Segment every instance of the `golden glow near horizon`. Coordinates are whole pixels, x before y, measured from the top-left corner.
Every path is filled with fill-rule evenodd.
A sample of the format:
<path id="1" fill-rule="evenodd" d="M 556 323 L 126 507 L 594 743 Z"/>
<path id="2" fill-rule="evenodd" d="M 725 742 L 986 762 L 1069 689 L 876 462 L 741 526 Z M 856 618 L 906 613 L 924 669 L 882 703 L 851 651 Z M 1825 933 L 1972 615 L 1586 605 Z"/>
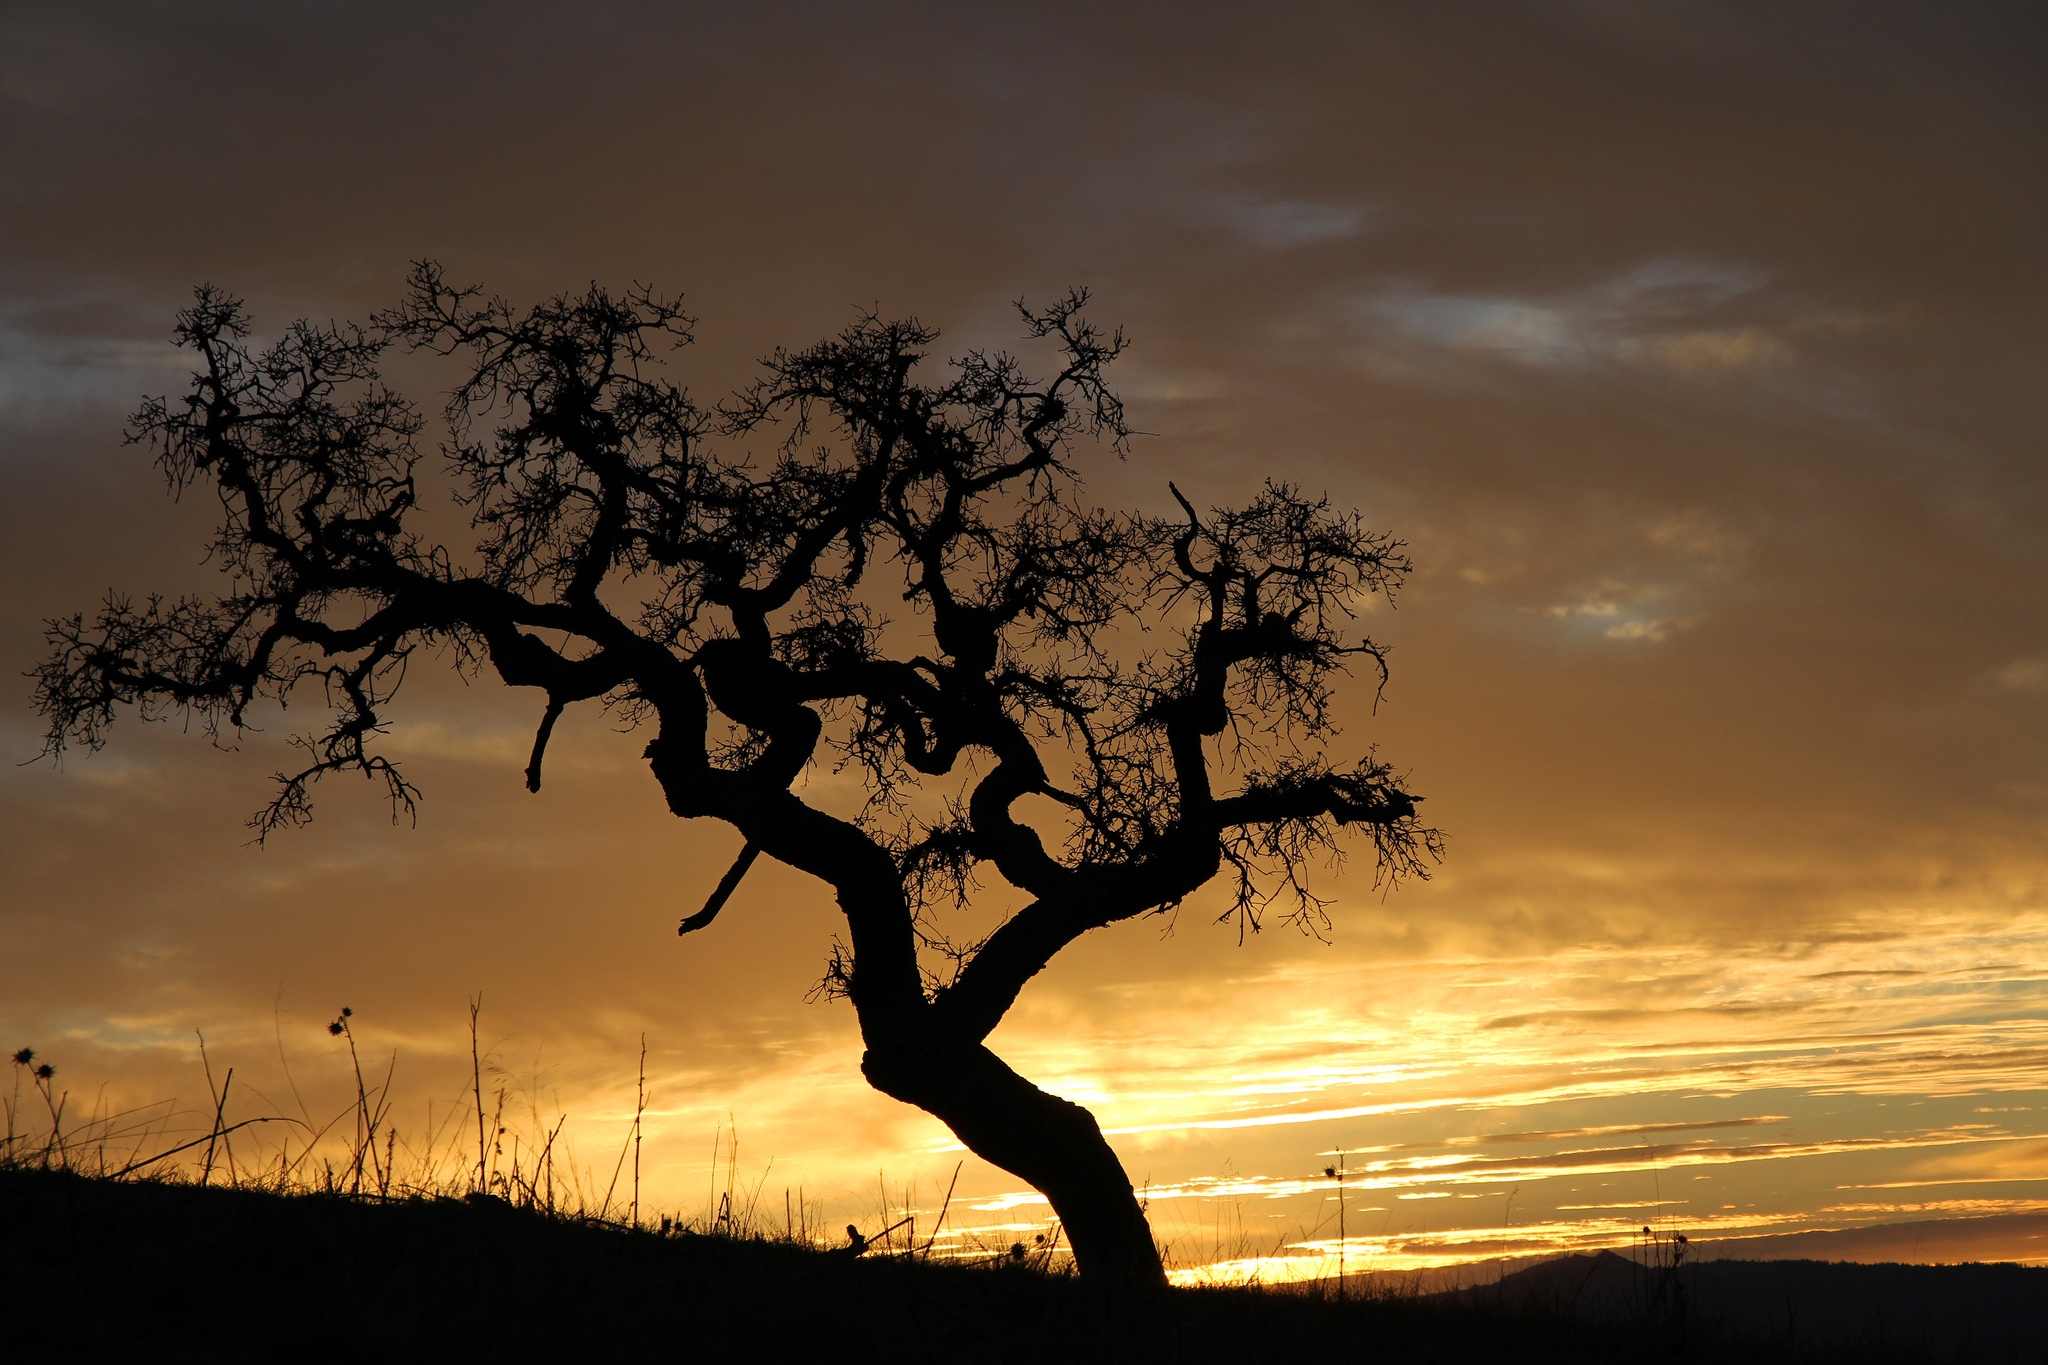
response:
<path id="1" fill-rule="evenodd" d="M 1344 966 L 1299 956 L 1233 982 L 1231 999 L 1244 1024 L 1219 1028 L 1172 1004 L 1179 983 L 1158 981 L 1153 998 L 1125 1001 L 1085 1035 L 1037 1010 L 1005 1026 L 1000 1044 L 1028 1075 L 1091 1106 L 1126 1157 L 1183 1281 L 1317 1277 L 1334 1273 L 1336 1183 L 1319 1173 L 1343 1150 L 1348 1268 L 1405 1271 L 1623 1244 L 1644 1224 L 1703 1243 L 1825 1229 L 1848 1232 L 1919 1220 L 2041 1213 L 2048 1193 L 2048 1021 L 2040 1017 L 2046 973 L 2015 964 L 2042 960 L 2048 921 L 1923 935 L 1878 954 L 1861 945 L 1795 958 L 1759 953 L 1700 974 L 1699 954 L 1574 950 L 1539 957 L 1457 958 Z M 1046 1201 L 969 1158 L 936 1123 L 888 1104 L 859 1083 L 850 1037 L 770 1043 L 782 1060 L 707 1098 L 673 1045 L 653 1038 L 642 1207 L 701 1217 L 729 1189 L 773 1215 L 793 1189 L 815 1227 L 880 1226 L 910 1212 L 931 1230 L 954 1165 L 965 1169 L 935 1246 L 939 1254 L 977 1255 L 1052 1230 Z M 535 1135 L 568 1114 L 561 1150 L 595 1203 L 633 1115 L 617 1056 L 596 1083 L 541 1043 L 528 1065 L 506 1041 L 494 1047 L 485 1089 L 530 1158 Z M 437 1131 L 450 1170 L 469 1141 L 461 1037 L 389 1038 L 363 1019 L 366 1048 L 397 1047 L 402 1073 L 428 1069 L 444 1078 L 439 1096 L 408 1093 L 400 1129 L 409 1156 Z M 1981 1224 L 1975 1255 L 2045 1260 L 2037 1221 Z M 237 1050 L 267 1102 L 285 1094 L 251 1038 L 213 1036 L 217 1068 Z M 1606 1009 L 1577 1009 L 1593 981 L 1629 981 L 1658 1004 L 1609 995 Z M 336 1058 L 307 1062 L 304 1039 L 290 1045 L 300 1085 L 314 1072 L 331 1096 Z M 1158 1032 L 1141 1037 L 1126 1010 Z"/>
<path id="2" fill-rule="evenodd" d="M 866 302 L 943 328 L 934 358 L 1017 341 L 1008 301 L 1085 283 L 1134 344 L 1119 374 L 1140 439 L 1126 461 L 1089 453 L 1082 493 L 1101 505 L 1167 510 L 1169 478 L 1202 503 L 1237 502 L 1269 475 L 1298 481 L 1409 541 L 1416 578 L 1370 621 L 1394 672 L 1377 708 L 1362 678 L 1339 699 L 1347 744 L 1398 764 L 1451 840 L 1438 877 L 1378 895 L 1362 862 L 1316 872 L 1336 925 L 1327 945 L 1275 925 L 1243 944 L 1201 904 L 1090 937 L 1037 978 L 991 1041 L 1024 1074 L 1097 1113 L 1186 1279 L 1501 1265 L 1517 1257 L 1626 1242 L 1646 1224 L 1739 1252 L 1878 1259 L 2048 1259 L 2048 479 L 2044 473 L 2038 99 L 2007 19 L 1928 7 L 1763 13 L 1700 5 L 1533 6 L 1473 6 L 1079 11 L 1052 25 L 986 6 L 940 33 L 920 11 L 797 5 L 783 17 L 627 5 L 633 22 L 499 6 L 468 20 L 291 9 L 233 18 L 136 10 L 108 25 L 50 6 L 0 17 L 0 136 L 14 183 L 0 235 L 0 676 L 35 666 L 43 619 L 123 593 L 211 591 L 209 497 L 170 502 L 120 427 L 141 393 L 178 392 L 184 361 L 161 340 L 197 281 L 245 293 L 266 335 L 296 316 L 366 318 L 423 255 L 520 303 L 595 279 L 688 290 L 700 337 L 675 374 L 706 400 L 748 379 L 753 356 L 833 332 Z M 350 1004 L 366 1068 L 391 1062 L 400 1175 L 449 1179 L 476 1159 L 466 999 L 481 990 L 485 1097 L 524 1171 L 555 1129 L 552 1170 L 593 1208 L 627 1198 L 639 1039 L 648 1041 L 641 1209 L 706 1217 L 729 1195 L 767 1224 L 876 1230 L 914 1209 L 919 1238 L 961 1256 L 1050 1235 L 1045 1202 L 864 1082 L 847 1007 L 809 1004 L 836 921 L 818 885 L 762 864 L 711 930 L 674 936 L 733 857 L 733 836 L 668 817 L 631 736 L 589 711 L 563 717 L 540 795 L 521 787 L 538 703 L 419 659 L 390 743 L 427 795 L 418 827 L 395 827 L 360 783 L 329 783 L 312 827 L 248 849 L 243 827 L 300 718 L 270 715 L 236 747 L 123 720 L 105 753 L 40 766 L 26 680 L 0 691 L 0 1043 L 52 1060 L 73 1115 L 117 1114 L 122 1161 L 204 1132 L 213 1110 L 193 1031 L 234 1082 L 227 1117 L 293 1117 L 235 1135 L 238 1164 L 336 1147 L 356 1090 L 327 1020 Z M 350 137 L 310 148 L 282 107 L 351 110 Z M 983 932 L 1016 905 L 995 883 L 960 925 Z M 187 139 L 202 124 L 236 147 L 195 171 Z M 431 407 L 432 366 L 399 361 L 391 380 Z M 810 794 L 844 805 L 858 793 L 821 769 Z"/>
<path id="3" fill-rule="evenodd" d="M 1272 1037 L 1208 1038 L 1208 1048 L 1166 1047 L 1166 1065 L 1119 1058 L 1113 1092 L 1071 1083 L 1063 1093 L 1086 1096 L 1109 1130 L 1142 1144 L 1134 1168 L 1199 1135 L 1241 1173 L 1154 1183 L 1149 1196 L 1187 1238 L 1215 1226 L 1260 1252 L 1184 1267 L 1183 1276 L 1330 1274 L 1334 1182 L 1314 1173 L 1331 1156 L 1289 1136 L 1294 1126 L 1347 1139 L 1346 1197 L 1361 1220 L 1347 1234 L 1355 1264 L 1397 1270 L 1623 1243 L 1644 1223 L 1704 1239 L 1865 1227 L 1932 1215 L 2040 1213 L 2048 1197 L 2048 1021 L 2040 1020 L 2044 974 L 2012 960 L 2040 961 L 2048 923 L 1928 936 L 1898 956 L 1857 950 L 1848 969 L 1833 955 L 1725 963 L 1718 979 L 1671 999 L 1675 960 L 1666 954 L 1564 953 L 1541 959 L 1441 961 L 1370 973 L 1376 1007 L 1411 1024 L 1410 1031 L 1328 1031 L 1314 1063 L 1244 1071 L 1236 1067 L 1304 1035 L 1276 1002 Z M 1665 997 L 1658 1008 L 1526 1009 L 1527 1005 L 1576 1004 L 1574 982 L 1631 979 Z M 1267 989 L 1330 1001 L 1350 973 L 1326 968 L 1277 973 Z M 1019 1194 L 976 1208 L 1028 1208 L 1033 1197 Z M 2026 1256 L 2024 1243 L 1994 1254 Z"/>

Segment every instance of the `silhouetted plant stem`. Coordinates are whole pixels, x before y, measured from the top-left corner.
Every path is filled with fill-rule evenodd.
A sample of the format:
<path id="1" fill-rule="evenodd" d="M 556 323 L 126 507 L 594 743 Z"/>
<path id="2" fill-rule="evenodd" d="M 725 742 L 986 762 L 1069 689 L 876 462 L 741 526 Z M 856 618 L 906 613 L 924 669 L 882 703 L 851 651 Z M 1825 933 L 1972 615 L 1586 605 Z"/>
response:
<path id="1" fill-rule="evenodd" d="M 281 1121 L 291 1123 L 300 1122 L 287 1116 L 258 1116 L 229 1125 L 206 1137 L 200 1137 L 147 1158 L 132 1161 L 108 1174 L 108 1179 L 118 1179 L 208 1142 L 217 1136 L 224 1136 L 249 1126 Z"/>
<path id="2" fill-rule="evenodd" d="M 20 1078 L 33 1054 L 31 1049 L 24 1048 L 15 1053 L 12 1093 L 6 1104 L 6 1160 L 11 1163 L 14 1159 L 17 1140 L 17 1120 L 20 1098 Z"/>
<path id="3" fill-rule="evenodd" d="M 549 1131 L 539 1159 L 539 1171 L 545 1187 L 544 1206 L 552 1212 L 555 1204 L 553 1173 L 554 1167 L 553 1153 L 555 1142 L 566 1119 L 564 1114 L 558 1118 L 554 1127 Z"/>
<path id="4" fill-rule="evenodd" d="M 1340 1148 L 1337 1153 L 1338 1159 L 1335 1177 L 1338 1207 L 1339 1239 L 1339 1262 L 1338 1295 L 1340 1301 L 1346 1297 L 1347 1248 L 1346 1217 L 1346 1203 L 1344 1189 L 1346 1151 Z"/>
<path id="5" fill-rule="evenodd" d="M 964 1163 L 956 1163 L 956 1168 L 949 1183 L 940 1214 L 924 1246 L 922 1254 L 928 1259 L 935 1242 L 941 1231 L 946 1220 L 954 1190 L 957 1185 L 957 1180 Z"/>
<path id="6" fill-rule="evenodd" d="M 390 1175 L 388 1165 L 377 1152 L 377 1134 L 389 1105 L 396 1058 L 395 1050 L 385 1079 L 378 1089 L 379 1103 L 374 1112 L 369 1103 L 369 1089 L 360 1067 L 360 1059 L 350 1023 L 354 1011 L 344 1006 L 336 1019 L 327 1027 L 331 1035 L 343 1037 L 348 1045 L 357 1091 L 355 1111 L 355 1139 L 351 1160 L 350 1193 L 357 1196 L 361 1195 L 366 1162 L 381 1198 L 388 1194 Z M 395 1131 L 390 1138 L 395 1150 Z"/>
<path id="7" fill-rule="evenodd" d="M 490 1126 L 491 1136 L 490 1149 L 491 1163 L 486 1188 L 494 1184 L 506 1184 L 505 1178 L 500 1170 L 503 1154 L 503 1138 L 505 1131 L 503 1124 L 506 1090 L 502 1084 L 496 1093 Z"/>
<path id="8" fill-rule="evenodd" d="M 60 1166 L 66 1164 L 67 1152 L 62 1124 L 62 1113 L 68 1102 L 68 1090 L 60 1098 L 56 1097 L 52 1083 L 53 1068 L 45 1064 L 33 1073 L 37 1087 L 41 1093 L 51 1117 L 51 1145 L 54 1149 Z"/>
<path id="9" fill-rule="evenodd" d="M 633 1191 L 631 1217 L 632 1224 L 637 1227 L 639 1223 L 642 1126 L 645 1103 L 645 1079 L 646 1037 L 643 1032 L 641 1039 L 636 1097 L 636 1108 L 633 1126 Z"/>
<path id="10" fill-rule="evenodd" d="M 477 1133 L 477 1159 L 475 1188 L 479 1192 L 487 1191 L 487 1158 L 484 1113 L 481 1091 L 478 1028 L 481 1000 L 481 991 L 469 1003 L 471 1043 L 472 1047 L 473 1089 L 476 1105 Z"/>
<path id="11" fill-rule="evenodd" d="M 216 1144 L 221 1134 L 226 1099 L 232 1083 L 233 1067 L 229 1068 L 224 1084 L 215 1089 L 202 1033 L 195 1031 L 199 1038 L 203 1069 L 209 1085 L 209 1091 L 216 1104 L 207 1149 L 202 1168 L 201 1186 L 209 1184 L 215 1158 Z M 230 1150 L 231 1184 L 237 1183 Z"/>

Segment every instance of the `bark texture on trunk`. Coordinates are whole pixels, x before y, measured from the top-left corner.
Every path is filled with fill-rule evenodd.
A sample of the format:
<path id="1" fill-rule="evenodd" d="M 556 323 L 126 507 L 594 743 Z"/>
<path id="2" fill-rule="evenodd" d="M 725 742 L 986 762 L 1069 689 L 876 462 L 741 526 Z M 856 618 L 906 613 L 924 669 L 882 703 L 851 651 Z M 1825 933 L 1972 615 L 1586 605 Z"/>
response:
<path id="1" fill-rule="evenodd" d="M 1114 1289 L 1134 1291 L 1163 1287 L 1167 1282 L 1160 1255 L 1131 1183 L 1092 1115 L 1084 1108 L 1037 1088 L 982 1045 L 936 1046 L 925 1039 L 868 1048 L 862 1070 L 875 1088 L 937 1116 L 977 1155 L 1023 1179 L 1050 1199 L 1084 1279 Z"/>

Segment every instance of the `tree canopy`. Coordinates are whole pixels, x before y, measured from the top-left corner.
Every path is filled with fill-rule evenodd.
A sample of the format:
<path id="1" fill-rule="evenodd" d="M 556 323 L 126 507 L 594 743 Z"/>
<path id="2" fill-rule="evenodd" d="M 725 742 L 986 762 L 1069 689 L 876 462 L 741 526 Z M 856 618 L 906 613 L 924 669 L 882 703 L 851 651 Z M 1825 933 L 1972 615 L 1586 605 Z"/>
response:
<path id="1" fill-rule="evenodd" d="M 1273 910 L 1318 933 L 1331 922 L 1305 871 L 1353 830 L 1369 842 L 1374 885 L 1422 874 L 1441 847 L 1399 775 L 1369 750 L 1333 761 L 1332 687 L 1352 669 L 1382 685 L 1387 658 L 1356 620 L 1368 595 L 1391 595 L 1411 567 L 1401 541 L 1278 481 L 1241 507 L 1203 510 L 1173 486 L 1174 516 L 1103 510 L 1081 496 L 1078 464 L 1094 450 L 1122 455 L 1134 434 L 1104 374 L 1127 340 L 1086 320 L 1084 291 L 1020 314 L 1025 339 L 1049 355 L 1049 378 L 1033 379 L 1011 354 L 975 351 L 935 368 L 932 328 L 864 313 L 829 341 L 768 356 L 752 385 L 703 407 L 665 373 L 694 326 L 676 298 L 597 287 L 522 310 L 419 264 L 402 303 L 361 326 L 301 322 L 259 351 L 240 301 L 203 287 L 175 330 L 199 364 L 184 398 L 147 400 L 130 426 L 177 490 L 209 484 L 223 507 L 213 555 L 231 581 L 217 597 L 109 599 L 98 613 L 55 620 L 36 688 L 52 752 L 100 746 L 118 709 L 195 718 L 215 736 L 245 727 L 257 707 L 317 693 L 327 723 L 292 740 L 299 755 L 253 823 L 259 838 L 310 818 L 316 781 L 341 770 L 378 778 L 401 816 L 420 795 L 379 741 L 408 669 L 431 655 L 542 693 L 526 786 L 539 792 L 550 734 L 567 706 L 598 703 L 650 734 L 644 755 L 675 815 L 726 821 L 744 837 L 743 854 L 684 933 L 708 924 L 759 853 L 830 884 L 847 921 L 822 985 L 855 1005 L 873 1083 L 945 1120 L 971 1149 L 1040 1187 L 1064 1221 L 1084 1273 L 1156 1282 L 1160 1263 L 1122 1170 L 1086 1111 L 1031 1087 L 983 1045 L 1020 990 L 1060 949 L 1091 930 L 1177 906 L 1221 873 L 1240 934 Z M 425 415 L 383 384 L 379 365 L 395 347 L 454 357 L 464 376 L 447 398 L 439 452 L 476 535 L 456 546 L 418 531 Z M 805 783 L 821 764 L 859 775 L 864 803 L 836 809 Z M 973 899 L 992 875 L 1023 892 L 1026 904 L 998 924 L 975 918 Z"/>

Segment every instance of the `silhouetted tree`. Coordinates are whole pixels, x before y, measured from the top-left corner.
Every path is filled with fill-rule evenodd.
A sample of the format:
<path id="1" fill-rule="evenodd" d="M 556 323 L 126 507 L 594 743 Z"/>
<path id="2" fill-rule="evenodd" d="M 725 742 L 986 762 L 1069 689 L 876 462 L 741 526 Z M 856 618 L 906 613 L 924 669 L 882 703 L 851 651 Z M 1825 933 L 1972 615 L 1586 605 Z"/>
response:
<path id="1" fill-rule="evenodd" d="M 1227 869 L 1240 935 L 1280 895 L 1287 915 L 1319 932 L 1329 923 L 1302 870 L 1346 826 L 1370 835 L 1376 883 L 1422 872 L 1439 843 L 1385 763 L 1328 764 L 1331 682 L 1356 658 L 1384 683 L 1384 653 L 1352 628 L 1352 606 L 1394 588 L 1409 568 L 1400 543 L 1277 482 L 1245 507 L 1161 518 L 1096 510 L 1077 499 L 1072 457 L 1089 440 L 1122 451 L 1131 433 L 1103 371 L 1126 344 L 1083 320 L 1083 292 L 1022 316 L 1025 334 L 1058 354 L 1051 379 L 1033 382 L 1010 355 L 971 352 L 934 380 L 921 369 L 935 331 L 866 314 L 834 340 L 768 357 L 756 383 L 708 410 L 658 373 L 659 354 L 692 339 L 678 302 L 642 289 L 559 297 L 524 312 L 446 280 L 433 264 L 416 267 L 404 303 L 362 327 L 301 323 L 257 354 L 240 301 L 203 287 L 175 331 L 200 364 L 182 401 L 148 400 L 131 422 L 176 490 L 211 483 L 225 512 L 212 552 L 232 583 L 219 598 L 110 600 L 96 616 L 55 620 L 37 686 L 51 753 L 101 746 L 117 707 L 188 716 L 216 735 L 245 726 L 252 707 L 315 688 L 331 714 L 253 823 L 260 837 L 309 818 L 311 784 L 344 769 L 380 778 L 400 815 L 418 795 L 376 743 L 412 656 L 425 648 L 544 696 L 526 784 L 537 792 L 550 732 L 567 706 L 595 701 L 652 732 L 644 754 L 676 816 L 725 820 L 745 839 L 739 859 L 683 933 L 707 924 L 761 852 L 830 884 L 848 926 L 821 984 L 856 1008 L 872 1084 L 941 1118 L 971 1150 L 1047 1195 L 1087 1277 L 1161 1283 L 1161 1261 L 1127 1176 L 1088 1111 L 1034 1087 L 984 1045 L 1026 982 L 1085 932 L 1173 907 Z M 379 360 L 393 346 L 462 358 L 442 451 L 477 533 L 471 549 L 438 543 L 412 527 L 422 414 L 382 385 Z M 947 933 L 989 869 L 1029 899 L 1003 922 Z M 801 782 L 820 763 L 864 778 L 865 805 L 835 810 Z"/>

